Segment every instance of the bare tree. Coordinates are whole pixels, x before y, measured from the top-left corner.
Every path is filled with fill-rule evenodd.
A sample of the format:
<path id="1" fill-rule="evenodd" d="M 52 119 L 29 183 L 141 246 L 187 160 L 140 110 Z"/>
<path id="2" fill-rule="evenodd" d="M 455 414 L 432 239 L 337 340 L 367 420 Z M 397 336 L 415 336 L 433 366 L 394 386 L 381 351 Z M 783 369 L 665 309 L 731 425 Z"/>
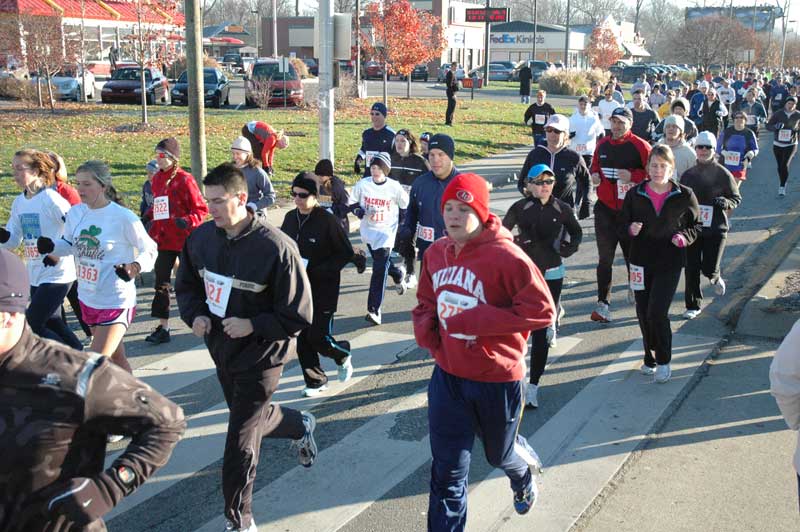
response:
<path id="1" fill-rule="evenodd" d="M 19 21 L 24 43 L 24 49 L 28 64 L 29 71 L 37 74 L 37 91 L 41 107 L 40 82 L 43 78 L 47 85 L 49 103 L 51 110 L 55 109 L 51 78 L 57 72 L 64 66 L 65 61 L 74 59 L 76 54 L 72 41 L 64 39 L 62 31 L 62 16 L 43 16 L 21 15 Z"/>
<path id="2" fill-rule="evenodd" d="M 617 21 L 623 20 L 627 10 L 625 2 L 621 0 L 574 0 L 571 2 L 572 16 L 575 20 L 584 23 L 597 23 L 605 19 L 608 15 L 612 15 Z"/>
<path id="3" fill-rule="evenodd" d="M 681 59 L 673 54 L 671 49 L 672 37 L 680 28 L 683 22 L 683 8 L 675 5 L 672 0 L 649 0 L 640 13 L 640 32 L 647 42 L 646 47 L 653 56 L 666 60 L 672 58 Z"/>
<path id="4" fill-rule="evenodd" d="M 687 21 L 673 36 L 671 47 L 675 55 L 690 63 L 699 65 L 706 68 L 713 63 L 724 63 L 726 52 L 736 54 L 754 45 L 752 30 L 744 27 L 741 23 L 728 17 L 713 15 Z"/>

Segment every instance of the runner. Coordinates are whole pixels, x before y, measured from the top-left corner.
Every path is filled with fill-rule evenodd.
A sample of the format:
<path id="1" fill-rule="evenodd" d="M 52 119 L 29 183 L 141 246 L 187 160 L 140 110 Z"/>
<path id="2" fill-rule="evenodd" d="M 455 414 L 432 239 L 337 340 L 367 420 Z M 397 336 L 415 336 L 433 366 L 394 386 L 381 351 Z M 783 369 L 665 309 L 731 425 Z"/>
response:
<path id="1" fill-rule="evenodd" d="M 518 182 L 517 187 L 524 195 L 528 189 L 527 184 L 527 177 L 531 168 L 539 164 L 546 164 L 555 171 L 556 183 L 552 191 L 553 195 L 566 203 L 572 208 L 578 208 L 580 220 L 589 217 L 590 209 L 589 193 L 591 189 L 589 172 L 581 155 L 569 148 L 569 136 L 570 122 L 564 115 L 556 114 L 550 117 L 545 129 L 547 137 L 546 144 L 535 147 L 527 156 L 522 168 Z"/>
<path id="2" fill-rule="evenodd" d="M 686 259 L 686 248 L 695 241 L 699 222 L 699 210 L 697 200 L 691 188 L 677 183 L 671 180 L 674 170 L 674 159 L 669 147 L 660 145 L 653 148 L 648 160 L 648 180 L 637 185 L 626 195 L 622 211 L 622 219 L 631 238 L 630 251 L 630 285 L 635 294 L 637 316 L 644 344 L 644 361 L 640 369 L 644 375 L 653 375 L 655 383 L 665 383 L 671 378 L 672 334 L 668 312 L 681 275 L 681 270 Z"/>
<path id="3" fill-rule="evenodd" d="M 702 111 L 698 126 L 699 131 L 708 131 L 717 136 L 718 136 L 723 127 L 723 119 L 728 113 L 727 109 L 717 97 L 717 91 L 713 88 L 709 88 L 706 92 L 706 98 L 702 105 Z"/>
<path id="4" fill-rule="evenodd" d="M 790 163 L 797 150 L 798 138 L 798 129 L 800 129 L 800 113 L 796 109 L 797 98 L 787 97 L 783 109 L 773 113 L 766 125 L 767 129 L 774 132 L 773 151 L 778 168 L 779 184 L 778 194 L 781 198 L 786 195 L 786 184 L 788 180 Z"/>
<path id="5" fill-rule="evenodd" d="M 155 157 L 160 171 L 153 176 L 152 188 L 154 199 L 153 208 L 145 213 L 145 220 L 152 221 L 148 233 L 158 245 L 158 253 L 154 268 L 155 277 L 154 284 L 155 291 L 151 305 L 151 316 L 159 320 L 159 324 L 154 331 L 145 338 L 146 342 L 156 345 L 170 342 L 169 312 L 171 303 L 170 282 L 172 271 L 183 247 L 186 237 L 203 222 L 209 211 L 193 176 L 179 166 L 180 148 L 178 141 L 174 138 L 160 140 L 155 149 Z"/>
<path id="6" fill-rule="evenodd" d="M 248 208 L 254 211 L 266 209 L 275 203 L 276 195 L 268 174 L 261 167 L 254 157 L 250 141 L 243 136 L 239 136 L 232 142 L 231 149 L 232 162 L 243 172 L 248 184 Z"/>
<path id="7" fill-rule="evenodd" d="M 689 97 L 690 106 L 689 110 L 689 118 L 700 128 L 702 122 L 703 108 L 704 104 L 706 101 L 706 95 L 709 89 L 709 85 L 707 81 L 700 81 L 697 86 L 698 88 L 696 93 Z"/>
<path id="8" fill-rule="evenodd" d="M 551 105 L 545 101 L 546 97 L 546 91 L 539 89 L 536 95 L 536 102 L 530 105 L 526 110 L 524 114 L 523 120 L 525 124 L 530 126 L 532 131 L 533 145 L 536 146 L 546 143 L 545 126 L 550 116 L 557 113 Z"/>
<path id="9" fill-rule="evenodd" d="M 353 255 L 353 249 L 347 236 L 335 216 L 321 207 L 317 200 L 317 184 L 311 172 L 300 172 L 293 181 L 291 191 L 296 208 L 286 213 L 280 229 L 296 242 L 311 286 L 313 305 L 313 317 L 311 326 L 300 333 L 297 343 L 297 352 L 306 386 L 301 395 L 307 397 L 315 396 L 327 389 L 328 379 L 320 363 L 319 354 L 333 359 L 338 367 L 338 380 L 345 383 L 352 377 L 353 368 L 349 342 L 336 340 L 333 336 L 333 321 L 338 302 L 340 283 L 340 271 L 350 260 Z"/>
<path id="10" fill-rule="evenodd" d="M 731 79 L 723 78 L 721 82 L 721 86 L 717 88 L 717 96 L 728 111 L 732 110 L 738 97 L 735 89 L 731 87 Z M 727 128 L 729 124 L 728 114 L 723 117 L 723 128 Z"/>
<path id="11" fill-rule="evenodd" d="M 757 98 L 756 91 L 754 88 L 746 91 L 744 100 L 740 105 L 739 110 L 743 111 L 746 115 L 746 125 L 756 136 L 758 138 L 760 127 L 766 122 L 767 118 L 766 111 L 763 105 Z"/>
<path id="12" fill-rule="evenodd" d="M 0 386 L 5 398 L 0 403 L 0 417 L 3 421 L 3 436 L 0 440 L 0 453 L 6 458 L 0 462 L 0 531 L 106 531 L 102 517 L 140 486 L 167 462 L 186 426 L 181 408 L 96 353 L 81 353 L 56 343 L 43 341 L 26 325 L 25 312 L 29 279 L 24 266 L 18 258 L 6 250 L 0 250 L 0 319 L 4 326 L 0 339 Z M 110 433 L 124 433 L 132 437 L 131 444 L 104 469 L 106 457 L 106 436 Z"/>
<path id="13" fill-rule="evenodd" d="M 746 127 L 746 113 L 740 110 L 733 113 L 733 125 L 723 131 L 716 146 L 717 153 L 726 169 L 730 171 L 737 183 L 737 188 L 746 178 L 747 169 L 758 154 L 759 149 L 757 139 L 753 131 Z"/>
<path id="14" fill-rule="evenodd" d="M 159 170 L 157 161 L 154 159 L 148 162 L 145 166 L 145 170 L 147 174 L 147 179 L 143 182 L 141 195 L 140 208 L 139 207 L 140 217 L 146 229 L 149 229 L 152 224 L 152 220 L 146 220 L 145 215 L 153 206 L 154 197 L 152 190 L 152 178 Z"/>
<path id="15" fill-rule="evenodd" d="M 662 86 L 656 84 L 652 89 L 652 93 L 648 96 L 647 101 L 648 105 L 655 111 L 657 112 L 661 105 L 663 105 L 667 100 L 667 95 L 662 92 Z"/>
<path id="16" fill-rule="evenodd" d="M 428 161 L 429 142 L 431 138 L 432 134 L 429 132 L 423 132 L 420 136 L 419 140 L 420 154 Z"/>
<path id="17" fill-rule="evenodd" d="M 637 136 L 648 142 L 652 140 L 652 135 L 653 129 L 659 124 L 659 115 L 652 109 L 647 107 L 645 100 L 645 93 L 641 90 L 636 90 L 633 94 L 633 98 L 631 110 L 633 118 L 633 123 L 631 129 L 632 133 Z"/>
<path id="18" fill-rule="evenodd" d="M 570 147 L 582 156 L 588 169 L 591 165 L 592 157 L 598 138 L 604 135 L 604 128 L 597 114 L 592 111 L 589 106 L 589 98 L 585 95 L 581 95 L 578 100 L 577 109 L 570 118 Z"/>
<path id="19" fill-rule="evenodd" d="M 390 153 L 392 151 L 395 134 L 394 130 L 385 124 L 388 111 L 387 107 L 381 102 L 375 102 L 372 106 L 370 112 L 372 127 L 365 129 L 362 133 L 362 141 L 360 149 L 355 159 L 354 166 L 354 173 L 363 175 L 361 177 L 370 177 L 370 173 L 369 162 L 380 152 Z M 361 170 L 361 164 L 366 163 L 363 174 Z"/>
<path id="20" fill-rule="evenodd" d="M 410 194 L 413 183 L 421 175 L 430 171 L 430 165 L 426 159 L 419 155 L 416 139 L 408 129 L 400 129 L 395 137 L 394 150 L 391 155 L 391 170 L 389 177 L 398 181 L 406 192 Z M 415 263 L 416 259 L 416 252 L 413 235 L 409 238 L 402 238 L 402 234 L 398 233 L 398 237 L 395 244 L 394 249 L 404 260 L 406 273 L 404 281 L 407 288 L 411 289 L 416 288 L 417 283 Z M 405 223 L 402 215 L 399 223 L 400 227 Z"/>
<path id="21" fill-rule="evenodd" d="M 603 126 L 605 136 L 609 136 L 611 133 L 611 123 L 610 119 L 615 109 L 624 106 L 613 98 L 613 88 L 607 87 L 604 93 L 604 98 L 598 102 L 599 117 Z"/>
<path id="22" fill-rule="evenodd" d="M 672 103 L 671 112 L 671 115 L 681 116 L 684 120 L 683 137 L 687 142 L 692 143 L 698 132 L 697 128 L 693 121 L 687 118 L 686 113 L 689 106 L 688 101 L 682 98 L 678 98 Z M 660 140 L 664 134 L 664 121 L 663 119 L 655 129 L 654 134 Z"/>
<path id="23" fill-rule="evenodd" d="M 726 284 L 720 273 L 720 266 L 729 227 L 729 213 L 740 204 L 741 198 L 738 185 L 730 171 L 715 160 L 716 139 L 709 132 L 703 132 L 698 137 L 695 147 L 697 154 L 697 165 L 682 175 L 681 183 L 691 188 L 698 200 L 701 226 L 696 239 L 687 249 L 685 273 L 685 300 L 686 310 L 682 316 L 690 320 L 700 315 L 703 296 L 700 286 L 700 272 L 707 277 L 718 295 L 723 296 L 726 291 Z"/>
<path id="24" fill-rule="evenodd" d="M 62 237 L 64 230 L 64 217 L 70 209 L 69 203 L 52 188 L 55 183 L 54 165 L 48 154 L 31 149 L 16 151 L 12 164 L 15 184 L 23 191 L 14 199 L 6 227 L 0 230 L 0 242 L 3 248 L 14 249 L 23 244 L 29 281 L 30 305 L 25 313 L 27 321 L 35 334 L 59 342 L 79 351 L 84 347 L 62 318 L 61 305 L 76 279 L 75 264 L 68 256 L 61 260 L 56 257 L 40 254 L 37 249 L 37 241 L 41 236 L 56 240 Z"/>
<path id="25" fill-rule="evenodd" d="M 412 313 L 415 337 L 419 346 L 430 351 L 436 362 L 428 389 L 428 414 L 432 460 L 427 526 L 429 532 L 464 530 L 467 516 L 467 482 L 473 442 L 476 435 L 481 439 L 486 457 L 491 466 L 503 469 L 511 482 L 515 512 L 527 514 L 536 502 L 538 491 L 531 469 L 540 465 L 538 457 L 518 431 L 522 416 L 522 402 L 525 372 L 524 358 L 529 331 L 545 328 L 555 319 L 554 306 L 544 279 L 528 257 L 513 243 L 511 235 L 489 211 L 489 192 L 485 180 L 476 174 L 460 174 L 444 190 L 441 207 L 447 228 L 447 236 L 436 241 L 424 256 L 417 296 L 418 304 Z"/>
<path id="26" fill-rule="evenodd" d="M 158 250 L 156 244 L 148 235 L 138 217 L 123 206 L 113 183 L 109 167 L 101 161 L 91 160 L 76 169 L 75 179 L 82 202 L 67 212 L 62 239 L 53 240 L 43 235 L 37 242 L 37 250 L 43 254 L 53 254 L 59 257 L 73 256 L 77 272 L 79 301 L 84 319 L 92 331 L 91 351 L 102 354 L 130 373 L 131 369 L 126 358 L 123 338 L 135 315 L 136 305 L 135 279 L 138 273 L 152 271 Z"/>
<path id="27" fill-rule="evenodd" d="M 677 182 L 681 182 L 681 177 L 686 170 L 695 166 L 697 159 L 695 151 L 684 139 L 683 129 L 688 121 L 685 121 L 683 117 L 678 115 L 670 115 L 664 119 L 663 124 L 665 135 L 658 144 L 669 146 L 672 151 L 675 161 L 673 180 Z"/>
<path id="28" fill-rule="evenodd" d="M 650 145 L 631 133 L 632 115 L 630 110 L 621 108 L 614 111 L 612 118 L 612 135 L 599 140 L 592 164 L 592 183 L 597 186 L 596 192 L 598 199 L 594 207 L 594 223 L 598 254 L 597 278 L 598 290 L 598 303 L 591 315 L 591 320 L 606 323 L 611 322 L 610 299 L 612 280 L 612 267 L 617 246 L 621 248 L 627 267 L 628 259 L 629 236 L 625 233 L 627 225 L 621 211 L 626 194 L 633 187 L 644 180 L 646 175 L 645 167 L 650 153 Z M 629 291 L 629 301 L 633 299 Z"/>
<path id="29" fill-rule="evenodd" d="M 242 128 L 241 133 L 250 143 L 254 154 L 258 154 L 261 161 L 263 170 L 271 177 L 274 173 L 274 155 L 276 149 L 284 149 L 288 147 L 289 143 L 289 139 L 283 130 L 277 131 L 268 124 L 258 121 L 250 121 Z"/>
<path id="30" fill-rule="evenodd" d="M 313 316 L 311 289 L 297 247 L 290 238 L 268 223 L 264 215 L 247 211 L 247 182 L 240 170 L 230 163 L 223 163 L 208 173 L 203 182 L 212 220 L 201 225 L 188 238 L 182 252 L 176 283 L 176 293 L 181 316 L 196 336 L 203 338 L 217 369 L 217 375 L 230 411 L 222 469 L 222 487 L 228 531 L 256 532 L 257 526 L 252 516 L 252 497 L 262 438 L 292 439 L 298 448 L 299 464 L 309 468 L 316 458 L 317 448 L 313 434 L 317 422 L 312 414 L 281 407 L 272 400 L 285 364 L 295 355 L 297 334 L 311 325 Z"/>
<path id="31" fill-rule="evenodd" d="M 381 308 L 384 296 L 387 274 L 392 277 L 400 295 L 404 294 L 407 288 L 405 284 L 405 268 L 395 266 L 391 259 L 391 249 L 394 244 L 398 228 L 401 210 L 407 209 L 410 197 L 396 180 L 388 180 L 387 176 L 391 169 L 390 157 L 388 153 L 380 152 L 370 162 L 371 177 L 361 179 L 354 187 L 352 199 L 354 214 L 361 219 L 360 230 L 362 242 L 366 244 L 373 261 L 373 265 L 368 298 L 366 320 L 375 325 L 381 325 Z"/>
<path id="32" fill-rule="evenodd" d="M 786 100 L 789 96 L 789 91 L 788 87 L 784 82 L 783 75 L 779 74 L 772 79 L 772 80 L 769 84 L 770 90 L 768 96 L 770 101 L 770 105 L 772 113 L 775 113 L 781 110 L 784 106 Z"/>
<path id="33" fill-rule="evenodd" d="M 520 200 L 511 206 L 503 220 L 503 225 L 511 232 L 515 227 L 519 227 L 519 236 L 515 238 L 516 242 L 542 272 L 555 306 L 558 310 L 555 320 L 546 328 L 532 331 L 531 370 L 530 381 L 526 388 L 525 404 L 538 409 L 538 385 L 545 368 L 550 347 L 555 347 L 559 323 L 564 313 L 560 300 L 565 270 L 562 259 L 570 256 L 577 251 L 582 238 L 582 230 L 570 206 L 553 195 L 553 185 L 556 181 L 554 172 L 544 163 L 530 168 L 527 179 L 528 197 Z"/>

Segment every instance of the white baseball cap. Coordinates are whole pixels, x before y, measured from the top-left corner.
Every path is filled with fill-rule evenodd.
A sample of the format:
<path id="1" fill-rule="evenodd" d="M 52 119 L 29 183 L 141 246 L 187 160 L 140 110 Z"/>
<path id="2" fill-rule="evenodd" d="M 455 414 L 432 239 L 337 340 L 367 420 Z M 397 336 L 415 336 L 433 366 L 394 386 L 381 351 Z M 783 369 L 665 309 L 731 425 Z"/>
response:
<path id="1" fill-rule="evenodd" d="M 233 142 L 230 148 L 236 150 L 252 153 L 252 146 L 249 140 L 243 136 L 238 136 Z"/>
<path id="2" fill-rule="evenodd" d="M 570 127 L 569 119 L 565 116 L 560 114 L 552 114 L 549 118 L 544 128 L 551 127 L 561 132 L 568 132 Z"/>

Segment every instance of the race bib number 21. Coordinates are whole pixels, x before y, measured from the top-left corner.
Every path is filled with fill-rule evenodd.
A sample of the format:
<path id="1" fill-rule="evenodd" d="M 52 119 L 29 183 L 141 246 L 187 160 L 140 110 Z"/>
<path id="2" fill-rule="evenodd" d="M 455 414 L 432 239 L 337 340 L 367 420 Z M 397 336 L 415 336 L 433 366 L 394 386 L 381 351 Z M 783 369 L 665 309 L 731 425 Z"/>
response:
<path id="1" fill-rule="evenodd" d="M 204 273 L 204 281 L 206 292 L 206 303 L 210 311 L 217 316 L 224 318 L 225 316 L 233 282 L 232 278 L 216 274 L 206 270 Z"/>

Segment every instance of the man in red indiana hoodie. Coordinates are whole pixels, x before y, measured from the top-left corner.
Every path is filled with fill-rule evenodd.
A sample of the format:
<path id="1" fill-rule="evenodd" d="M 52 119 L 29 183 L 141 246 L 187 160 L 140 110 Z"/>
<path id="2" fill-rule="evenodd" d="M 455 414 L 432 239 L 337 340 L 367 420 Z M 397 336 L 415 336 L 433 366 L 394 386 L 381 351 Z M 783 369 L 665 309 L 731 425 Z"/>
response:
<path id="1" fill-rule="evenodd" d="M 467 480 L 472 446 L 476 435 L 481 438 L 487 459 L 492 466 L 502 468 L 511 481 L 515 511 L 526 514 L 535 503 L 537 490 L 530 467 L 538 465 L 538 458 L 525 439 L 517 434 L 522 415 L 528 331 L 547 327 L 555 318 L 554 304 L 542 275 L 529 258 L 513 242 L 512 235 L 489 210 L 488 186 L 482 177 L 470 173 L 457 175 L 444 190 L 441 205 L 447 236 L 435 241 L 425 253 L 417 294 L 418 304 L 412 314 L 417 344 L 431 352 L 436 363 L 428 389 L 430 441 L 433 459 L 428 518 L 428 531 L 462 531 L 466 522 Z"/>

